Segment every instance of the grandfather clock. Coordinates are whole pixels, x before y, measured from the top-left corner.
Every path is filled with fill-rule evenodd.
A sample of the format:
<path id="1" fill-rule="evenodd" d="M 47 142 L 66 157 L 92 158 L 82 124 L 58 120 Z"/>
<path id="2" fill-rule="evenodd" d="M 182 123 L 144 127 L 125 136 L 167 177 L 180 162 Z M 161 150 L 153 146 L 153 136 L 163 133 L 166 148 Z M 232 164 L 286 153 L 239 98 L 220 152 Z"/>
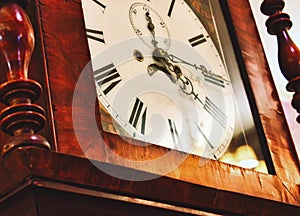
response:
<path id="1" fill-rule="evenodd" d="M 0 215 L 7 215 L 155 215 L 296 215 L 300 214 L 299 173 L 299 162 L 289 132 L 281 129 L 287 127 L 252 15 L 248 0 L 208 1 L 204 0 L 184 1 L 171 1 L 168 10 L 168 18 L 176 12 L 177 3 L 191 7 L 193 11 L 208 19 L 212 15 L 205 10 L 205 6 L 212 5 L 224 19 L 224 24 L 232 50 L 231 56 L 224 57 L 228 65 L 235 64 L 245 90 L 247 101 L 250 105 L 252 116 L 268 169 L 267 173 L 222 162 L 222 157 L 208 158 L 148 143 L 134 138 L 106 131 L 102 123 L 111 120 L 103 110 L 103 103 L 99 103 L 99 93 L 96 87 L 94 73 L 99 74 L 101 70 L 95 72 L 91 63 L 91 49 L 88 45 L 88 38 L 103 44 L 110 42 L 102 31 L 88 28 L 80 0 L 66 1 L 42 0 L 7 0 L 1 2 L 0 14 L 1 110 L 1 143 L 2 155 L 0 161 Z M 141 1 L 145 7 L 140 7 L 141 3 L 131 4 L 131 16 L 146 9 L 146 20 L 150 26 L 155 22 L 150 1 Z M 201 67 L 203 74 L 215 88 L 227 88 L 227 81 Z M 222 112 L 206 98 L 204 111 L 210 109 L 217 124 L 226 124 Z M 169 65 L 176 68 L 177 63 L 172 63 L 164 56 L 154 56 L 159 61 L 155 66 L 165 74 L 171 75 Z M 211 39 L 202 35 L 190 39 L 190 45 L 194 47 Z M 104 13 L 111 1 L 90 1 Z M 111 79 L 105 91 L 109 92 L 117 83 L 116 77 Z M 134 54 L 135 60 L 143 60 L 141 53 L 139 49 Z M 212 40 L 218 36 L 211 31 Z M 152 37 L 152 41 L 160 42 L 158 38 Z M 112 74 L 118 77 L 116 71 L 111 69 Z M 222 43 L 215 49 L 222 50 Z M 142 38 L 141 42 L 147 45 L 147 41 Z M 171 168 L 161 174 L 165 167 Z M 210 30 L 211 25 L 207 24 L 203 24 Z M 164 21 L 159 23 L 164 30 Z M 149 32 L 153 33 L 153 28 L 148 27 Z M 194 98 L 199 99 L 198 95 L 194 92 Z M 139 29 L 135 29 L 139 37 Z M 190 83 L 186 80 L 185 87 Z"/>

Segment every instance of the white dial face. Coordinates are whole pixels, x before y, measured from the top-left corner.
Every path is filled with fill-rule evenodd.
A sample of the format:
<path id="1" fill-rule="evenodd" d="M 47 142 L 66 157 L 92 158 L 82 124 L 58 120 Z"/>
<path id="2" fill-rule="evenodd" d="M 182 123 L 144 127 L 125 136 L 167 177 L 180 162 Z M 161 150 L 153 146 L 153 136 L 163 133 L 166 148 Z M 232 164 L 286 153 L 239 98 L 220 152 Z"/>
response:
<path id="1" fill-rule="evenodd" d="M 234 128 L 234 107 L 232 87 L 227 71 L 209 35 L 197 17 L 185 1 L 181 0 L 158 1 L 110 0 L 89 0 L 83 2 L 84 13 L 96 84 L 100 102 L 105 106 L 110 114 L 129 135 L 138 139 L 186 152 L 216 159 L 222 156 L 230 143 Z"/>
<path id="2" fill-rule="evenodd" d="M 155 9 L 151 8 L 148 4 L 138 2 L 133 4 L 132 4 L 129 10 L 129 17 L 131 25 L 135 32 L 139 37 L 146 45 L 152 49 L 157 46 L 165 50 L 169 49 L 171 41 L 170 40 L 170 35 L 167 24 L 165 23 L 163 19 Z M 148 37 L 150 32 L 152 37 Z M 160 37 L 156 37 L 156 35 L 159 36 Z"/>

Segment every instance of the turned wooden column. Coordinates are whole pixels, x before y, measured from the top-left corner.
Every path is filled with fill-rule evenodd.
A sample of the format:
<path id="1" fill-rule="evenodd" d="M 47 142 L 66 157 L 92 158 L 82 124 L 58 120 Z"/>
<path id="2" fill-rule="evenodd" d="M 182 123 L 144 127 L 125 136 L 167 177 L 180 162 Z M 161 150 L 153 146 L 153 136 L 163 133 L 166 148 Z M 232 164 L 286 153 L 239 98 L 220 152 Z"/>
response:
<path id="1" fill-rule="evenodd" d="M 42 129 L 46 121 L 44 109 L 40 106 L 33 103 L 40 97 L 42 89 L 41 85 L 37 82 L 28 78 L 28 68 L 31 56 L 34 46 L 34 34 L 32 25 L 26 13 L 22 7 L 26 7 L 27 0 L 6 0 L 0 2 L 0 76 L 5 77 L 7 81 L 0 85 L 0 101 L 8 106 L 0 112 L 0 122 L 1 130 L 13 137 L 6 142 L 2 150 L 2 155 L 4 155 L 13 149 L 19 147 L 34 146 L 47 149 L 50 149 L 50 145 L 44 137 L 35 133 Z"/>
<path id="2" fill-rule="evenodd" d="M 278 46 L 278 59 L 280 68 L 283 75 L 288 81 L 288 83 L 286 87 L 288 91 L 296 93 L 293 96 L 292 102 L 292 106 L 300 113 L 300 52 L 298 48 L 290 37 L 288 31 L 291 27 L 292 23 L 288 14 L 282 12 L 285 5 L 284 0 L 264 0 L 261 6 L 261 12 L 269 17 L 266 22 L 267 29 L 269 34 L 277 36 Z M 297 122 L 300 123 L 300 115 L 297 116 Z"/>

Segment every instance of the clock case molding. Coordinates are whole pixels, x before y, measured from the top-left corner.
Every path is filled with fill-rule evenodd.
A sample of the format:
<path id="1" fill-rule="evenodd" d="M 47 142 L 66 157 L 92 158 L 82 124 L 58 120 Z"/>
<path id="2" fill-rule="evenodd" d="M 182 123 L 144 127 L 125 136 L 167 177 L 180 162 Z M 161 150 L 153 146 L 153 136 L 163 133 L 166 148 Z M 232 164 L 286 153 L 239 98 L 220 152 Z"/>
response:
<path id="1" fill-rule="evenodd" d="M 229 28 L 240 69 L 244 75 L 245 82 L 249 84 L 247 91 L 259 132 L 269 151 L 274 167 L 274 173 L 269 175 L 233 166 L 216 161 L 210 161 L 198 167 L 199 158 L 191 155 L 179 166 L 166 176 L 147 181 L 129 181 L 118 179 L 106 174 L 94 166 L 86 157 L 93 158 L 95 163 L 99 163 L 117 172 L 126 172 L 133 177 L 138 173 L 142 172 L 119 163 L 106 149 L 107 147 L 123 157 L 130 157 L 135 160 L 150 159 L 166 153 L 168 150 L 162 147 L 152 145 L 146 150 L 131 144 L 139 141 L 125 140 L 116 135 L 107 133 L 101 130 L 101 118 L 98 107 L 92 71 L 84 75 L 79 91 L 81 96 L 75 107 L 72 107 L 74 90 L 83 69 L 90 60 L 80 0 L 30 0 L 26 8 L 35 30 L 36 44 L 28 75 L 42 84 L 44 91 L 38 103 L 46 109 L 48 123 L 42 133 L 52 145 L 52 152 L 32 147 L 18 148 L 7 154 L 0 160 L 1 196 L 0 212 L 13 214 L 16 204 L 24 209 L 23 216 L 30 212 L 34 215 L 53 215 L 55 210 L 58 216 L 73 212 L 73 215 L 80 215 L 88 211 L 95 213 L 104 212 L 108 213 L 116 212 L 120 215 L 133 215 L 161 213 L 172 215 L 201 214 L 205 212 L 228 214 L 261 215 L 283 215 L 287 213 L 294 215 L 299 214 L 300 199 L 299 190 L 300 179 L 299 174 L 299 161 L 289 131 L 281 128 L 288 128 L 269 69 L 258 34 L 249 4 L 247 0 L 229 0 L 223 5 L 226 18 L 231 24 Z M 75 133 L 72 116 L 73 112 L 80 113 L 80 128 Z M 99 121 L 98 128 L 90 128 L 90 121 L 96 117 Z M 71 199 L 70 203 L 64 203 L 57 195 Z M 7 139 L 5 135 L 1 134 L 1 148 Z M 109 208 L 109 203 L 116 203 L 120 208 Z M 95 98 L 91 103 L 87 104 L 86 97 Z M 78 144 L 78 135 L 86 142 Z M 160 167 L 153 167 L 149 172 L 154 172 Z M 91 113 L 89 107 L 94 107 L 95 112 Z M 173 158 L 179 154 L 175 152 Z"/>

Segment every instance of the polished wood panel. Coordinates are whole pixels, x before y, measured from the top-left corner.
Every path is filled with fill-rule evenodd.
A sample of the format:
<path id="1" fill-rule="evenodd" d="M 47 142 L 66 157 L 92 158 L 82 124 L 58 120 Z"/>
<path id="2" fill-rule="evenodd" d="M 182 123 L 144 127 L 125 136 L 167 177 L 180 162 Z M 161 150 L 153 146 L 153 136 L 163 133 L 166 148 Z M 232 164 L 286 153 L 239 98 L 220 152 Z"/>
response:
<path id="1" fill-rule="evenodd" d="M 136 213 L 165 215 L 205 215 L 211 213 L 219 214 L 220 213 L 230 215 L 234 214 L 249 215 L 284 215 L 287 213 L 290 215 L 298 215 L 300 211 L 298 206 L 285 204 L 283 201 L 273 201 L 270 199 L 264 199 L 218 188 L 211 188 L 204 185 L 198 185 L 165 177 L 161 177 L 147 181 L 128 181 L 119 179 L 106 174 L 93 165 L 90 160 L 84 158 L 46 151 L 39 149 L 27 149 L 19 149 L 12 152 L 0 161 L 0 177 L 5 172 L 10 183 L 19 182 L 18 184 L 1 184 L 0 187 L 1 198 L 7 200 L 13 199 L 25 189 L 35 188 L 34 195 L 35 202 L 40 209 L 43 209 L 43 214 L 38 215 L 47 215 L 55 210 L 59 213 L 74 212 L 74 215 L 79 215 L 83 212 L 107 212 L 106 216 L 117 212 L 119 213 L 115 215 L 135 215 Z M 106 166 L 113 170 L 120 172 L 128 172 L 133 178 L 142 172 L 136 170 L 99 162 L 102 166 Z M 17 167 L 21 172 L 16 177 L 15 173 Z M 116 204 L 113 209 L 107 207 L 113 204 Z M 6 204 L 2 207 L 0 203 L 0 208 L 9 208 Z M 282 187 L 279 182 L 275 187 Z M 129 212 L 123 212 L 126 208 Z M 262 184 L 267 183 L 262 180 Z"/>
<path id="2" fill-rule="evenodd" d="M 289 128 L 283 114 L 283 110 L 279 100 L 279 97 L 272 79 L 270 70 L 261 44 L 256 26 L 253 20 L 253 16 L 251 10 L 247 1 L 228 1 L 228 5 L 230 9 L 236 37 L 238 43 L 237 45 L 241 51 L 240 56 L 244 63 L 244 73 L 247 73 L 251 88 L 250 97 L 254 99 L 256 105 L 253 109 L 257 109 L 259 120 L 262 125 L 262 130 L 265 135 L 266 141 L 270 151 L 277 175 L 286 181 L 291 181 L 299 184 L 299 161 L 289 130 L 282 130 L 282 128 Z"/>
<path id="3" fill-rule="evenodd" d="M 74 132 L 72 116 L 72 103 L 74 91 L 78 79 L 83 69 L 89 61 L 89 50 L 88 50 L 81 6 L 80 0 L 70 1 L 41 0 L 36 2 L 38 10 L 38 15 L 41 23 L 40 36 L 43 41 L 45 52 L 45 57 L 47 64 L 48 77 L 50 84 L 49 88 L 53 109 L 53 116 L 55 120 L 56 139 L 58 144 L 57 151 L 78 155 L 82 155 L 82 151 L 78 143 Z M 78 97 L 82 101 L 79 101 L 75 111 L 80 113 L 82 119 L 81 123 L 81 127 L 77 132 L 77 136 L 84 136 L 85 143 L 81 145 L 89 145 L 94 138 L 94 135 L 89 126 L 89 123 L 94 116 L 94 112 L 90 112 L 87 107 L 95 105 L 96 97 L 92 72 L 85 73 L 83 78 Z M 93 101 L 86 102 L 90 97 Z M 57 11 L 63 11 L 63 13 L 57 13 Z"/>
<path id="4" fill-rule="evenodd" d="M 92 73 L 90 67 L 85 73 L 81 72 L 89 61 L 89 56 L 80 0 L 57 1 L 53 0 L 32 0 L 29 8 L 36 8 L 29 13 L 36 27 L 36 34 L 40 43 L 39 49 L 44 59 L 44 81 L 46 92 L 46 108 L 50 110 L 48 118 L 54 120 L 53 127 L 49 130 L 57 147 L 55 152 L 32 149 L 18 149 L 0 160 L 0 178 L 5 179 L 0 185 L 3 200 L 5 196 L 21 190 L 17 186 L 24 183 L 41 187 L 69 190 L 75 193 L 92 193 L 104 192 L 132 198 L 138 198 L 144 201 L 155 201 L 154 205 L 158 206 L 162 203 L 178 207 L 199 210 L 250 215 L 282 215 L 288 212 L 292 215 L 299 214 L 299 165 L 288 131 L 282 131 L 282 127 L 287 127 L 277 95 L 272 81 L 249 5 L 248 0 L 228 0 L 224 7 L 229 9 L 227 16 L 234 41 L 237 57 L 245 80 L 249 82 L 248 95 L 253 104 L 252 108 L 262 136 L 262 141 L 266 143 L 274 164 L 276 175 L 269 175 L 233 166 L 216 161 L 208 161 L 198 157 L 184 154 L 154 145 L 138 146 L 139 142 L 131 139 L 124 139 L 119 136 L 102 132 Z M 149 166 L 145 163 L 157 158 L 170 152 L 169 158 L 159 164 Z M 102 171 L 103 166 L 115 174 L 126 173 L 130 181 L 122 180 Z M 176 166 L 162 178 L 158 174 L 165 165 L 174 163 Z M 141 173 L 153 179 L 148 181 L 135 181 L 137 176 Z M 185 160 L 177 166 L 176 161 L 181 158 Z M 36 70 L 33 76 L 42 76 Z M 78 95 L 73 98 L 75 91 Z"/>
<path id="5" fill-rule="evenodd" d="M 35 48 L 32 55 L 29 67 L 28 74 L 28 78 L 36 81 L 45 89 L 41 93 L 41 95 L 36 102 L 36 104 L 40 105 L 45 111 L 46 120 L 43 130 L 39 133 L 46 138 L 53 148 L 55 145 L 53 125 L 53 121 L 51 113 L 52 112 L 51 105 L 48 88 L 47 75 L 45 64 L 43 57 L 43 47 L 39 36 L 39 26 L 37 16 L 36 8 L 34 3 L 27 4 L 28 0 L 18 0 L 17 3 L 24 7 L 26 6 L 26 12 L 29 17 L 33 27 L 35 35 Z M 0 148 L 3 149 L 3 146 L 10 140 L 12 140 L 12 136 L 8 135 L 3 132 L 0 132 L 0 140 L 2 141 L 0 144 Z M 3 83 L 7 81 L 5 76 L 0 76 L 0 82 Z M 6 0 L 1 2 L 2 6 L 11 1 Z M 2 110 L 7 106 L 0 103 L 0 109 Z"/>
<path id="6" fill-rule="evenodd" d="M 80 1 L 65 1 L 57 3 L 52 0 L 40 0 L 36 2 L 41 24 L 41 33 L 46 55 L 47 68 L 54 113 L 56 135 L 59 152 L 92 158 L 97 160 L 157 173 L 161 170 L 159 165 L 149 166 L 145 165 L 141 167 L 140 163 L 130 163 L 130 159 L 135 162 L 151 160 L 169 152 L 169 150 L 158 146 L 150 145 L 143 147 L 137 145 L 138 141 L 122 139 L 118 136 L 102 132 L 99 125 L 100 119 L 97 107 L 92 71 L 81 73 L 89 60 L 89 53 L 86 38 Z M 230 166 L 214 161 L 210 161 L 201 166 L 197 166 L 201 158 L 189 155 L 184 162 L 173 171 L 168 173 L 170 177 L 197 184 L 228 191 L 232 191 L 274 200 L 297 204 L 299 199 L 299 193 L 294 193 L 297 189 L 296 185 L 300 183 L 298 161 L 289 132 L 281 129 L 287 127 L 282 110 L 259 38 L 248 1 L 244 0 L 230 0 L 222 6 L 229 11 L 226 15 L 232 35 L 238 61 L 245 80 L 249 84 L 248 95 L 252 104 L 253 113 L 262 137 L 262 142 L 266 143 L 275 166 L 276 176 L 270 176 Z M 180 157 L 187 157 L 177 152 L 171 152 L 169 163 L 175 162 Z M 286 188 L 277 189 L 282 183 Z M 79 95 L 73 99 L 74 92 Z M 57 13 L 57 11 L 64 11 L 64 13 Z M 76 117 L 74 121 L 74 112 Z"/>
<path id="7" fill-rule="evenodd" d="M 37 216 L 39 215 L 37 211 L 36 200 L 35 200 L 33 191 L 29 189 L 25 189 L 21 191 L 15 196 L 13 196 L 0 203 L 0 211 L 1 215 L 6 216 L 12 216 L 16 215 L 23 216 L 29 216 L 27 215 L 33 216 Z"/>
<path id="8" fill-rule="evenodd" d="M 0 6 L 0 21 L 1 25 L 0 32 L 1 37 L 0 44 L 0 54 L 1 76 L 6 77 L 6 81 L 0 85 L 0 101 L 8 106 L 0 111 L 0 119 L 1 131 L 14 137 L 10 140 L 5 142 L 1 155 L 4 155 L 16 148 L 24 146 L 38 146 L 42 148 L 51 149 L 50 145 L 46 139 L 37 133 L 44 127 L 46 121 L 44 109 L 41 106 L 34 104 L 41 94 L 42 88 L 38 82 L 28 78 L 28 67 L 34 47 L 35 41 L 33 28 L 29 18 L 23 8 L 18 3 L 7 3 Z"/>

